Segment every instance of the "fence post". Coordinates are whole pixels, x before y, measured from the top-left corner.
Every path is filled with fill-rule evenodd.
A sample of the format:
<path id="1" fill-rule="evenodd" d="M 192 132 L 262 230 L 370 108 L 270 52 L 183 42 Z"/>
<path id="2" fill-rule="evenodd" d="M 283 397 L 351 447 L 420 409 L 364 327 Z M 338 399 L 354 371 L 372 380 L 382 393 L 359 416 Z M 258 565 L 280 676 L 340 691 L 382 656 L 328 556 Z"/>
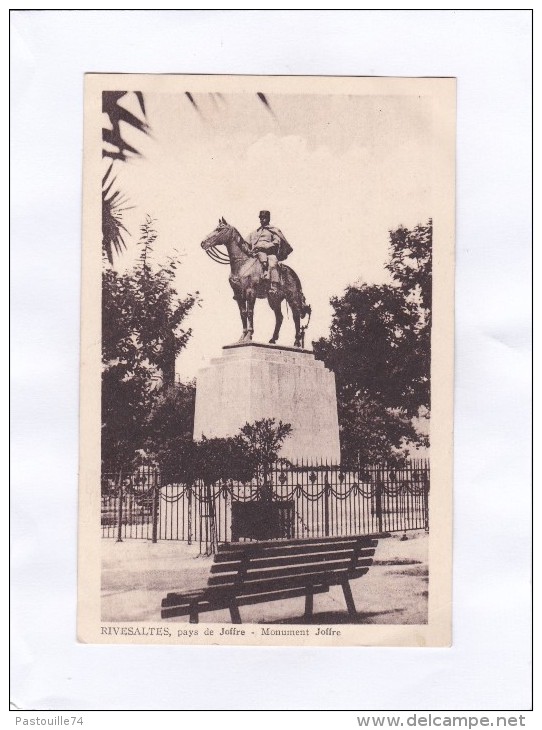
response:
<path id="1" fill-rule="evenodd" d="M 375 485 L 375 507 L 377 519 L 378 528 L 378 532 L 383 532 L 382 525 L 382 481 L 377 471 L 378 476 Z"/>
<path id="2" fill-rule="evenodd" d="M 330 484 L 326 474 L 324 486 L 324 530 L 325 536 L 329 536 L 329 506 L 330 488 Z"/>
<path id="3" fill-rule="evenodd" d="M 203 484 L 204 492 L 200 504 L 200 517 L 201 533 L 205 527 L 205 556 L 214 555 L 218 548 L 217 541 L 214 496 L 211 484 Z M 202 537 L 200 533 L 200 555 L 201 553 Z"/>
<path id="4" fill-rule="evenodd" d="M 261 492 L 261 498 L 263 502 L 270 503 L 272 502 L 273 494 L 273 484 L 270 473 L 271 468 L 269 464 L 263 461 L 262 466 L 262 472 L 263 484 Z"/>
<path id="5" fill-rule="evenodd" d="M 123 487 L 122 468 L 119 474 L 119 486 L 118 497 L 119 501 L 118 510 L 118 527 L 117 538 L 116 542 L 122 542 L 122 531 L 123 509 L 124 491 Z"/>
<path id="6" fill-rule="evenodd" d="M 188 504 L 188 539 L 187 544 L 190 545 L 192 544 L 192 493 L 193 485 L 191 484 L 187 486 Z"/>
<path id="7" fill-rule="evenodd" d="M 160 492 L 160 478 L 158 474 L 157 470 L 155 470 L 155 475 L 154 480 L 155 482 L 153 490 L 153 502 L 152 525 L 152 542 L 157 544 L 158 534 L 159 508 Z"/>
<path id="8" fill-rule="evenodd" d="M 429 470 L 426 462 L 423 472 L 423 488 L 424 510 L 425 531 L 429 533 L 429 485 L 430 487 Z"/>
<path id="9" fill-rule="evenodd" d="M 210 546 L 207 553 L 214 555 L 218 549 L 218 537 L 217 533 L 216 510 L 215 498 L 212 486 L 209 486 L 209 514 L 210 542 Z"/>

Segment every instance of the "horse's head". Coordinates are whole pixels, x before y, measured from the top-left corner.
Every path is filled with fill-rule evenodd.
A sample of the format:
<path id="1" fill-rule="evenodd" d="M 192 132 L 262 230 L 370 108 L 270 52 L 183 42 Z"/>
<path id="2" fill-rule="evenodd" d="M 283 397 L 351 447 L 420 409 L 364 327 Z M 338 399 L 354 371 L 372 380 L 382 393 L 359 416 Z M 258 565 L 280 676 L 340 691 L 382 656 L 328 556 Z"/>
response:
<path id="1" fill-rule="evenodd" d="M 201 247 L 206 251 L 212 247 L 226 244 L 228 238 L 228 234 L 231 234 L 232 228 L 223 217 L 219 221 L 218 225 L 201 243 Z"/>

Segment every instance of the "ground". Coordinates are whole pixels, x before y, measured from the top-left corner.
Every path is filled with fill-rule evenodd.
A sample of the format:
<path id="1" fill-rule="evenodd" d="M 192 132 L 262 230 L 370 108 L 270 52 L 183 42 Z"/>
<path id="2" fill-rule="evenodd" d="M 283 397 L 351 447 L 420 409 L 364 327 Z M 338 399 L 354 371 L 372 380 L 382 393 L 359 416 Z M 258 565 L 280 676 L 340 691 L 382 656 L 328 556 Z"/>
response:
<path id="1" fill-rule="evenodd" d="M 110 622 L 119 621 L 160 621 L 160 602 L 167 592 L 200 588 L 206 585 L 212 558 L 199 556 L 197 546 L 178 541 L 162 541 L 155 544 L 146 540 L 129 540 L 119 543 L 112 539 L 102 539 L 102 620 Z M 379 541 L 373 564 L 367 575 L 351 581 L 351 587 L 358 613 L 358 622 L 366 624 L 427 624 L 428 576 L 428 535 L 424 532 L 408 533 L 408 540 L 401 540 L 401 533 Z M 304 597 L 270 603 L 242 607 L 241 614 L 244 623 L 303 623 Z M 335 585 L 328 593 L 315 596 L 313 623 L 318 624 L 352 623 L 347 614 L 342 589 Z M 200 614 L 200 622 L 230 623 L 229 610 Z M 181 617 L 167 621 L 187 622 L 189 617 Z"/>

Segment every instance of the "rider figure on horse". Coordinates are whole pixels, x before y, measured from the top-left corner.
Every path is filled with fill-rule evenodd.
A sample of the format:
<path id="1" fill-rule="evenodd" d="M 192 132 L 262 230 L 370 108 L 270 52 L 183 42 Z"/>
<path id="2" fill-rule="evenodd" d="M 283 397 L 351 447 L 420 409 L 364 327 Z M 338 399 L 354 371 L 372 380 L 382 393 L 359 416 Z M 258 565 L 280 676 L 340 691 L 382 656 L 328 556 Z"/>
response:
<path id="1" fill-rule="evenodd" d="M 252 254 L 257 256 L 262 265 L 264 277 L 270 280 L 270 289 L 271 293 L 277 293 L 277 286 L 280 281 L 280 276 L 278 268 L 278 261 L 284 261 L 293 249 L 279 229 L 270 225 L 270 211 L 263 210 L 259 212 L 260 227 L 249 235 L 248 240 Z"/>

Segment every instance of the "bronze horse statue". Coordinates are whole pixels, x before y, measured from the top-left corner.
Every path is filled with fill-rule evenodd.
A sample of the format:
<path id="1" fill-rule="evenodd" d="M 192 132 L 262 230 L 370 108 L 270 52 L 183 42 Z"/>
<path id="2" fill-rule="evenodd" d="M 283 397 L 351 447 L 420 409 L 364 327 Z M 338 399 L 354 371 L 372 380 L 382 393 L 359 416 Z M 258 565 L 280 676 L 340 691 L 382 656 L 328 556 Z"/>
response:
<path id="1" fill-rule="evenodd" d="M 263 269 L 259 260 L 251 252 L 250 247 L 237 230 L 222 218 L 215 230 L 204 239 L 201 246 L 215 262 L 229 264 L 231 270 L 229 281 L 239 308 L 243 329 L 243 334 L 238 342 L 251 342 L 254 330 L 253 315 L 256 298 L 266 298 L 275 315 L 275 328 L 270 343 L 275 344 L 278 338 L 283 319 L 281 304 L 284 299 L 290 307 L 295 325 L 295 347 L 303 347 L 304 334 L 308 324 L 302 327 L 301 320 L 306 316 L 310 319 L 311 307 L 306 303 L 299 278 L 292 268 L 283 264 L 279 264 L 280 280 L 276 292 L 270 291 L 270 281 L 263 277 Z M 227 255 L 215 248 L 222 245 L 226 247 Z"/>

